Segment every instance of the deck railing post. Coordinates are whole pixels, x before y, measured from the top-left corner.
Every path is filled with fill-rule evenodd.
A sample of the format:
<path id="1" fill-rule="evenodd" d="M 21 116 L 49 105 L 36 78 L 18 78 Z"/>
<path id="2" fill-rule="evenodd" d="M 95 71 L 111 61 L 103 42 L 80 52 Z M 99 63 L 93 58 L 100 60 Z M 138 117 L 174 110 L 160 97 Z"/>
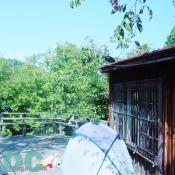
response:
<path id="1" fill-rule="evenodd" d="M 48 128 L 46 123 L 44 126 L 45 130 L 44 128 L 45 132 L 45 135 L 49 134 L 48 133 Z"/>
<path id="2" fill-rule="evenodd" d="M 0 115 L 0 123 L 3 123 L 2 116 L 1 112 Z M 0 127 L 2 133 L 2 124 Z"/>
<path id="3" fill-rule="evenodd" d="M 2 124 L 4 123 L 2 122 L 4 122 L 2 118 L 4 117 L 2 113 L 0 113 L 0 123 L 2 123 L 1 128 L 1 132 L 4 132 L 6 128 L 6 126 Z"/>
<path id="4" fill-rule="evenodd" d="M 63 125 L 59 124 L 59 133 L 61 136 L 62 132 L 62 126 Z"/>
<path id="5" fill-rule="evenodd" d="M 7 113 L 0 113 L 0 130 L 1 132 L 6 130 L 6 128 L 9 128 L 11 132 L 13 126 L 17 126 L 16 125 L 20 127 L 20 133 L 17 133 L 24 136 L 28 134 L 43 134 L 47 135 L 52 133 L 53 134 L 58 134 L 63 135 L 67 134 L 67 130 L 70 126 L 73 130 L 76 129 L 78 127 L 78 123 L 77 121 L 67 122 L 65 118 L 57 116 L 53 117 L 54 116 L 49 116 L 48 118 L 48 113 L 9 113 L 5 112 Z M 38 132 L 34 132 L 36 128 Z M 39 118 L 38 115 L 41 115 Z M 27 130 L 30 129 L 30 131 Z M 38 127 L 39 125 L 39 129 Z"/>
<path id="6" fill-rule="evenodd" d="M 22 135 L 25 136 L 26 136 L 26 124 L 24 122 L 22 129 Z"/>
<path id="7" fill-rule="evenodd" d="M 55 131 L 57 131 L 56 127 L 56 123 L 54 121 L 53 126 L 53 130 L 54 134 L 58 133 Z"/>

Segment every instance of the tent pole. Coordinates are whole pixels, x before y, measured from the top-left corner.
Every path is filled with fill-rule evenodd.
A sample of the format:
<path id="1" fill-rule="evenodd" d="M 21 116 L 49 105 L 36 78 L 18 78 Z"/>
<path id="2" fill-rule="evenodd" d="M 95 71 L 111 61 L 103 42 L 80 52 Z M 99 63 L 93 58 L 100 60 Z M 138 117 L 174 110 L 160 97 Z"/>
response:
<path id="1" fill-rule="evenodd" d="M 107 156 L 110 150 L 117 139 L 121 137 L 120 136 L 119 133 L 115 138 L 111 144 L 109 148 L 105 154 L 104 158 L 98 170 L 96 175 L 98 175 L 100 171 Z M 122 174 L 119 172 L 118 170 L 119 174 Z"/>

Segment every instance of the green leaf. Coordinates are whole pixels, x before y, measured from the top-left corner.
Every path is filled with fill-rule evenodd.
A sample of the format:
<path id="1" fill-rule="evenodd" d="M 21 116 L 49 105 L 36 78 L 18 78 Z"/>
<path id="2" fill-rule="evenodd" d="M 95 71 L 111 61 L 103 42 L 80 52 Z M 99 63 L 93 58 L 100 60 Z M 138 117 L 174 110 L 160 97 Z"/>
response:
<path id="1" fill-rule="evenodd" d="M 140 17 L 138 15 L 137 17 L 137 23 L 142 23 L 142 21 Z"/>
<path id="2" fill-rule="evenodd" d="M 153 12 L 148 5 L 147 8 L 149 15 L 149 20 L 151 20 L 153 16 Z"/>
<path id="3" fill-rule="evenodd" d="M 123 28 L 121 28 L 119 34 L 123 39 L 124 37 L 124 32 Z"/>
<path id="4" fill-rule="evenodd" d="M 116 10 L 114 8 L 111 12 L 111 14 L 115 14 L 116 12 Z"/>
<path id="5" fill-rule="evenodd" d="M 82 3 L 82 1 L 86 1 L 84 0 L 72 0 L 70 3 L 70 7 L 72 8 L 80 6 Z"/>
<path id="6" fill-rule="evenodd" d="M 130 11 L 128 12 L 132 17 L 135 13 L 133 11 Z"/>
<path id="7" fill-rule="evenodd" d="M 122 11 L 125 12 L 126 10 L 126 4 L 122 5 Z"/>
<path id="8" fill-rule="evenodd" d="M 125 29 L 130 32 L 132 31 L 132 26 L 130 22 L 131 21 L 125 20 L 123 24 Z"/>
<path id="9" fill-rule="evenodd" d="M 140 9 L 139 14 L 143 14 L 143 9 Z"/>
<path id="10" fill-rule="evenodd" d="M 149 20 L 151 20 L 153 16 L 153 12 L 150 8 L 149 13 Z"/>
<path id="11" fill-rule="evenodd" d="M 142 24 L 138 22 L 137 25 L 137 27 L 140 33 L 144 30 L 143 29 Z"/>
<path id="12" fill-rule="evenodd" d="M 73 10 L 74 6 L 74 2 L 72 0 L 70 3 L 70 6 Z"/>
<path id="13" fill-rule="evenodd" d="M 137 47 L 141 47 L 140 43 L 137 41 L 135 41 L 135 43 Z"/>
<path id="14" fill-rule="evenodd" d="M 139 14 L 143 14 L 143 13 L 145 6 L 142 6 L 142 7 L 139 12 Z"/>

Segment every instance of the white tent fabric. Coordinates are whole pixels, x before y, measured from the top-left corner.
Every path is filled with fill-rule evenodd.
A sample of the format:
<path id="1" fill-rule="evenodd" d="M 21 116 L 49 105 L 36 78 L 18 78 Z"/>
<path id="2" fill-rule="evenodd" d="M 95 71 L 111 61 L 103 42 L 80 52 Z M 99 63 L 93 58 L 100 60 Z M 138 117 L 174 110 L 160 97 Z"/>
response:
<path id="1" fill-rule="evenodd" d="M 133 169 L 132 162 L 124 141 L 120 139 L 119 135 L 113 130 L 107 126 L 103 124 L 98 123 L 87 123 L 81 127 L 75 132 L 75 136 L 69 142 L 66 149 L 63 157 L 63 161 L 61 165 L 62 170 L 64 175 L 133 175 L 135 174 Z"/>

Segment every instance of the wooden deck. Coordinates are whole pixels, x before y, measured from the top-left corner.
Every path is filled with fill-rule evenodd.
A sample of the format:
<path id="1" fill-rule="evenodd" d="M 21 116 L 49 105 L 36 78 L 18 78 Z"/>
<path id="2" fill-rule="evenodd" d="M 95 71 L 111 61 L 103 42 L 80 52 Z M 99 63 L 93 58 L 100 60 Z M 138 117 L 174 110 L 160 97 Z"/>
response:
<path id="1" fill-rule="evenodd" d="M 47 156 L 53 155 L 57 159 L 61 159 L 63 155 L 64 151 L 70 137 L 66 137 L 58 135 L 53 135 L 51 136 L 20 136 L 0 137 L 0 154 L 1 152 L 5 153 L 9 152 L 17 155 L 23 159 L 23 164 L 19 170 L 15 170 L 16 175 L 40 175 L 38 174 L 47 175 L 62 175 L 61 171 L 58 167 L 54 167 L 50 169 L 48 168 L 42 169 L 36 172 L 30 172 L 26 167 L 26 162 L 25 164 L 26 156 L 30 151 L 34 152 L 34 151 L 38 153 L 44 158 L 49 157 Z M 32 158 L 32 165 L 33 167 L 41 161 L 35 158 Z M 1 153 L 0 155 L 0 168 L 2 168 L 3 164 L 3 157 Z M 14 173 L 12 172 L 8 172 L 8 175 L 14 175 Z M 0 175 L 1 175 L 1 171 L 0 170 Z"/>

